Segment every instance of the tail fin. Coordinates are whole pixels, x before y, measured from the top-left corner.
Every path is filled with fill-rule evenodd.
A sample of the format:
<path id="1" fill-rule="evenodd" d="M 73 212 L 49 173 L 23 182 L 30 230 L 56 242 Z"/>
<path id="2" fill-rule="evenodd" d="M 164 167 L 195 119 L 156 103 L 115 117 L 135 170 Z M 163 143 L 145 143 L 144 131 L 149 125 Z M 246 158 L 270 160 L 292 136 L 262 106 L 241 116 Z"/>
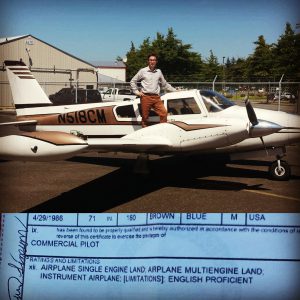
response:
<path id="1" fill-rule="evenodd" d="M 24 108 L 36 107 L 43 106 L 52 105 L 52 103 L 47 96 L 44 91 L 41 87 L 28 68 L 22 61 L 8 61 L 8 60 L 4 62 L 7 72 L 8 78 L 11 88 L 14 103 L 18 114 L 18 110 Z"/>

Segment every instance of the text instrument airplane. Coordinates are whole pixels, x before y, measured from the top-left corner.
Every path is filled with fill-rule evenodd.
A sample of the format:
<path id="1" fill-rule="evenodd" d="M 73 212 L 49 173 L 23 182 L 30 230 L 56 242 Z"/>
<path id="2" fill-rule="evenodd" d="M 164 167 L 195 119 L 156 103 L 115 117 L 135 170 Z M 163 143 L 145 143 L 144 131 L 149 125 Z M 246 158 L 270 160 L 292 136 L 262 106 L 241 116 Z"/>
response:
<path id="1" fill-rule="evenodd" d="M 54 106 L 27 67 L 22 61 L 5 61 L 6 70 L 11 88 L 17 116 L 17 122 L 2 123 L 1 125 L 18 125 L 22 132 L 18 135 L 5 136 L 0 138 L 0 157 L 4 159 L 30 161 L 45 161 L 66 159 L 81 153 L 90 151 L 105 152 L 126 152 L 165 155 L 176 154 L 227 153 L 232 155 L 243 154 L 247 157 L 253 154 L 264 155 L 275 155 L 276 159 L 270 168 L 272 177 L 279 180 L 287 179 L 291 173 L 288 164 L 280 160 L 285 152 L 285 146 L 300 142 L 300 117 L 282 112 L 259 109 L 254 110 L 248 100 L 245 108 L 236 105 L 224 97 L 212 91 L 191 90 L 168 93 L 162 97 L 165 106 L 168 110 L 168 122 L 160 124 L 157 116 L 150 115 L 149 120 L 153 125 L 145 128 L 141 128 L 140 102 L 136 100 L 123 102 L 95 103 Z"/>

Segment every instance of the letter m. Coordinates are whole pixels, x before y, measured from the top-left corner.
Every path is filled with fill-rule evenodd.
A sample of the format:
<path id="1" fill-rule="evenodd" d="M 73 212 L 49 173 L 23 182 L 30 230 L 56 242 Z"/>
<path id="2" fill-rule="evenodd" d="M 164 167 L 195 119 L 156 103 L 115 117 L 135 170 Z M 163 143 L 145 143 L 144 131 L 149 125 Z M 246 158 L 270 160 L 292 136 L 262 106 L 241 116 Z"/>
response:
<path id="1" fill-rule="evenodd" d="M 98 109 L 96 111 L 99 124 L 100 123 L 106 123 L 106 119 L 105 114 L 103 109 L 102 108 L 100 112 Z"/>
<path id="2" fill-rule="evenodd" d="M 237 220 L 238 216 L 238 215 L 236 212 L 235 214 L 231 214 L 231 220 Z"/>

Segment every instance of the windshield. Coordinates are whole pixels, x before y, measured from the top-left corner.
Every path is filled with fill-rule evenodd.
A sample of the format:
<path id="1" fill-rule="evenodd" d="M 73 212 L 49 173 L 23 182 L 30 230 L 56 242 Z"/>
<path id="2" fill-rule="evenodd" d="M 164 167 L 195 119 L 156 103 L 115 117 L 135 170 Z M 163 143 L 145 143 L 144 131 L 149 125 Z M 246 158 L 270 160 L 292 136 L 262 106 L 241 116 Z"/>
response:
<path id="1" fill-rule="evenodd" d="M 234 103 L 229 100 L 224 96 L 214 91 L 210 90 L 200 90 L 200 93 L 203 99 L 205 104 L 208 111 L 209 112 L 217 112 L 225 109 L 234 105 L 236 105 Z"/>

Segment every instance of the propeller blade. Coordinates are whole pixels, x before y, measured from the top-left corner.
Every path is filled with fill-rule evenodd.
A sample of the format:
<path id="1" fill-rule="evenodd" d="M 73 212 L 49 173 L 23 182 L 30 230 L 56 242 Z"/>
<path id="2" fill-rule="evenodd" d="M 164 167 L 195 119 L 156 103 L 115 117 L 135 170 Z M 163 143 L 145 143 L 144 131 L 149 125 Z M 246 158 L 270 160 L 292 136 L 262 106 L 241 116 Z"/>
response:
<path id="1" fill-rule="evenodd" d="M 251 103 L 250 103 L 249 99 L 246 99 L 245 103 L 248 116 L 250 123 L 251 121 L 252 126 L 254 126 L 258 124 L 258 121 L 254 110 Z"/>

